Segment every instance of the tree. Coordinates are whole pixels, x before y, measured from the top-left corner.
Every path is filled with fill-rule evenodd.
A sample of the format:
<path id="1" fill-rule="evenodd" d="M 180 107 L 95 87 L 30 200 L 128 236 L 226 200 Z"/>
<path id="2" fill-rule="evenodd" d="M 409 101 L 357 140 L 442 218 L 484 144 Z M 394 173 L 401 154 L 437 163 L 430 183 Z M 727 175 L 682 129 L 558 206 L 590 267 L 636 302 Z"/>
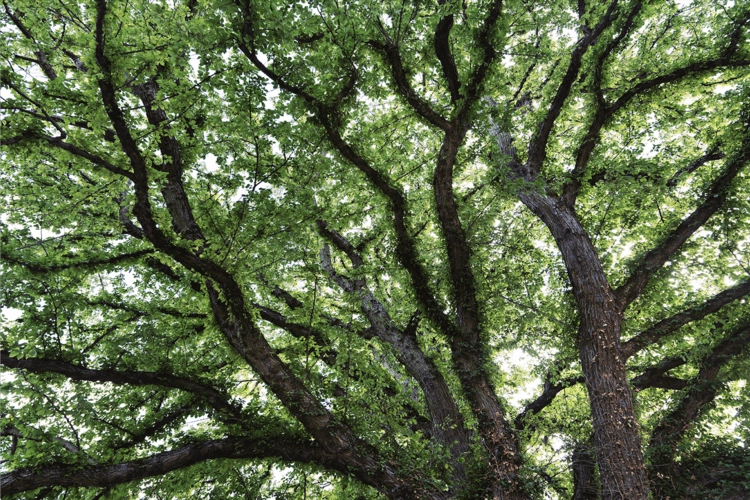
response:
<path id="1" fill-rule="evenodd" d="M 3 339 L 2 492 L 12 498 L 184 498 L 568 498 L 739 498 L 748 491 L 748 411 L 750 254 L 750 78 L 750 5 L 745 2 L 528 2 L 208 1 L 5 1 L 2 19 L 2 246 Z"/>

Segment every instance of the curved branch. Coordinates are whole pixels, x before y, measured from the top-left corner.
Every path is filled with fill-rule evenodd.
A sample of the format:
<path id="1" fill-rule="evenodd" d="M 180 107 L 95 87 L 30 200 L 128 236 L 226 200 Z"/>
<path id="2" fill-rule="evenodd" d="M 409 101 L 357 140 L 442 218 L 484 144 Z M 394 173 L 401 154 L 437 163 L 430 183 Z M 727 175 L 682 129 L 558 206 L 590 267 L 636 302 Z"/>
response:
<path id="1" fill-rule="evenodd" d="M 635 389 L 643 389 L 652 387 L 681 390 L 687 386 L 688 382 L 681 379 L 665 376 L 666 372 L 683 365 L 687 363 L 684 357 L 672 357 L 664 360 L 656 366 L 648 368 L 640 375 L 632 379 L 631 383 Z"/>
<path id="2" fill-rule="evenodd" d="M 313 462 L 344 473 L 348 472 L 335 456 L 327 453 L 312 442 L 301 439 L 291 439 L 285 436 L 266 436 L 261 439 L 228 438 L 191 444 L 144 458 L 116 464 L 85 467 L 78 465 L 64 465 L 52 464 L 41 467 L 21 469 L 0 476 L 0 487 L 5 495 L 9 495 L 44 487 L 107 487 L 163 474 L 209 460 L 220 459 L 244 459 L 276 457 L 286 461 Z"/>
<path id="3" fill-rule="evenodd" d="M 692 422 L 699 418 L 702 408 L 714 400 L 721 387 L 716 381 L 721 368 L 748 348 L 750 341 L 750 322 L 745 322 L 734 329 L 723 341 L 719 343 L 705 359 L 697 376 L 689 382 L 687 392 L 657 426 L 652 433 L 649 446 L 653 454 L 653 471 L 668 470 L 672 468 L 677 446 Z M 661 482 L 655 481 L 657 485 Z"/>
<path id="4" fill-rule="evenodd" d="M 445 131 L 451 130 L 451 123 L 436 111 L 424 100 L 415 92 L 411 85 L 399 51 L 399 47 L 388 39 L 385 43 L 374 41 L 367 42 L 369 45 L 379 50 L 385 57 L 391 69 L 391 73 L 399 93 L 419 115 L 433 125 Z"/>
<path id="5" fill-rule="evenodd" d="M 437 26 L 434 37 L 434 45 L 435 53 L 442 66 L 444 76 L 448 84 L 451 100 L 454 103 L 460 99 L 459 89 L 461 85 L 459 78 L 458 71 L 450 47 L 449 37 L 451 29 L 454 23 L 454 19 L 452 14 L 451 14 L 440 19 Z M 447 0 L 442 0 L 437 3 L 444 5 Z"/>
<path id="6" fill-rule="evenodd" d="M 686 218 L 655 248 L 649 251 L 640 259 L 640 263 L 622 285 L 615 290 L 615 294 L 620 310 L 624 311 L 631 302 L 638 298 L 657 271 L 662 268 L 665 262 L 723 205 L 727 197 L 729 186 L 750 159 L 750 135 L 744 140 L 738 153 L 733 156 L 723 172 L 714 182 L 706 194 L 704 202 L 692 213 Z"/>
<path id="7" fill-rule="evenodd" d="M 73 380 L 97 382 L 108 382 L 127 385 L 155 385 L 183 390 L 194 394 L 202 398 L 217 409 L 224 410 L 236 415 L 240 411 L 232 403 L 228 395 L 222 393 L 214 388 L 196 381 L 161 372 L 121 371 L 110 369 L 91 369 L 63 361 L 43 358 L 17 358 L 10 356 L 8 352 L 0 350 L 0 357 L 3 366 L 14 369 L 23 369 L 35 373 L 56 373 L 67 377 Z"/>
<path id="8" fill-rule="evenodd" d="M 718 294 L 698 305 L 660 321 L 648 329 L 622 344 L 623 354 L 627 359 L 648 345 L 655 343 L 688 323 L 699 320 L 719 310 L 726 305 L 750 294 L 750 279 L 739 284 Z"/>
<path id="9" fill-rule="evenodd" d="M 520 414 L 515 418 L 514 423 L 517 430 L 521 431 L 525 429 L 529 417 L 539 412 L 550 404 L 557 395 L 563 390 L 576 384 L 585 382 L 583 376 L 566 378 L 553 385 L 549 380 L 545 381 L 542 394 L 530 403 L 526 405 Z"/>
<path id="10" fill-rule="evenodd" d="M 715 161 L 727 157 L 723 152 L 714 152 L 712 153 L 708 153 L 704 155 L 692 162 L 687 166 L 678 170 L 667 182 L 667 186 L 672 187 L 676 186 L 679 181 L 679 179 L 682 175 L 693 172 L 708 162 Z"/>
<path id="11" fill-rule="evenodd" d="M 544 118 L 539 125 L 538 130 L 529 145 L 527 168 L 532 180 L 537 176 L 547 155 L 547 144 L 554 124 L 561 111 L 564 104 L 577 77 L 582 64 L 583 57 L 589 48 L 596 43 L 601 34 L 613 21 L 615 16 L 614 11 L 619 0 L 612 0 L 602 20 L 582 38 L 578 41 L 575 48 L 571 54 L 570 63 Z"/>
<path id="12" fill-rule="evenodd" d="M 482 60 L 471 76 L 465 92 L 464 101 L 456 118 L 456 123 L 465 122 L 467 116 L 470 108 L 475 103 L 489 68 L 496 56 L 494 45 L 490 39 L 490 33 L 500 16 L 502 8 L 502 0 L 494 0 L 477 37 L 479 45 L 483 50 L 483 55 Z"/>
<path id="13" fill-rule="evenodd" d="M 469 451 L 469 439 L 463 424 L 462 415 L 442 374 L 431 360 L 425 356 L 417 341 L 416 334 L 408 334 L 397 326 L 383 305 L 368 288 L 363 278 L 352 280 L 337 274 L 332 265 L 327 244 L 321 252 L 321 262 L 323 267 L 329 274 L 346 292 L 358 294 L 362 309 L 378 339 L 392 348 L 396 358 L 419 385 L 426 400 L 432 426 L 432 432 L 439 442 L 449 448 L 454 458 L 455 479 L 459 481 L 465 480 L 465 473 L 459 457 Z M 339 248 L 348 253 L 355 267 L 362 266 L 362 259 L 348 240 L 335 231 L 328 229 L 325 221 L 318 221 L 319 231 Z"/>
<path id="14" fill-rule="evenodd" d="M 640 12 L 642 7 L 642 2 L 637 2 L 631 9 L 625 22 L 616 37 L 610 41 L 600 55 L 594 68 L 593 86 L 596 97 L 596 109 L 593 120 L 576 153 L 576 160 L 573 171 L 571 173 L 572 180 L 563 187 L 563 200 L 569 206 L 573 206 L 581 182 L 581 178 L 600 136 L 601 130 L 611 116 L 607 107 L 602 90 L 602 85 L 604 66 L 608 58 L 612 53 L 630 34 L 636 17 Z"/>

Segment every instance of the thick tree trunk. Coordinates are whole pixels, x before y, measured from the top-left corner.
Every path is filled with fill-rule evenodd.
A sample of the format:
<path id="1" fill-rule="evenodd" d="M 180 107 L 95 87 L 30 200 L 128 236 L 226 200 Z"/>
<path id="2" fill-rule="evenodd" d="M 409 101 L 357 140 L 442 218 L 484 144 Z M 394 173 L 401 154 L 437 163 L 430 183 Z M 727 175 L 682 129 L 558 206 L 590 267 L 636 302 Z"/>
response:
<path id="1" fill-rule="evenodd" d="M 628 384 L 620 343 L 621 315 L 595 249 L 586 232 L 571 209 L 564 206 L 560 200 L 535 193 L 523 193 L 520 198 L 549 228 L 562 254 L 578 305 L 580 318 L 579 333 L 579 351 L 591 409 L 603 499 L 647 500 L 648 487 L 637 422 L 634 412 L 632 394 Z"/>

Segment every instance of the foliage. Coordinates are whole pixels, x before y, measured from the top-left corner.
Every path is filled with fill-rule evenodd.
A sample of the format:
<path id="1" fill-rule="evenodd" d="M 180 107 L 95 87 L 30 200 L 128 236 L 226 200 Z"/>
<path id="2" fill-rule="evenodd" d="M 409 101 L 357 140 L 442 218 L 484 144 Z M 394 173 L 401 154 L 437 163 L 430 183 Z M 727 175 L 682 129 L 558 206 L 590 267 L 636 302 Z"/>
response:
<path id="1" fill-rule="evenodd" d="M 674 1 L 659 2 L 381 1 L 262 2 L 258 0 L 118 1 L 3 1 L 0 79 L 0 288 L 4 317 L 0 324 L 3 404 L 0 417 L 2 488 L 12 498 L 593 498 L 740 497 L 747 492 L 749 405 L 750 186 L 747 170 L 750 154 L 750 5 L 744 2 Z"/>

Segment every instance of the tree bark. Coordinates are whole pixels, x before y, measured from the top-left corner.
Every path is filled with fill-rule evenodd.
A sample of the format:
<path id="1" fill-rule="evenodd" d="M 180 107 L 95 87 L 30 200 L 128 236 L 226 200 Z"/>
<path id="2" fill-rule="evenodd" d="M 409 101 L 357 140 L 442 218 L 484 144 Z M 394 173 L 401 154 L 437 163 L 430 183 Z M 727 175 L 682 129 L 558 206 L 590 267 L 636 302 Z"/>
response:
<path id="1" fill-rule="evenodd" d="M 578 306 L 580 318 L 579 333 L 579 351 L 591 409 L 603 499 L 647 500 L 648 487 L 637 422 L 634 412 L 632 394 L 628 383 L 620 341 L 622 317 L 594 247 L 573 211 L 557 199 L 531 192 L 521 194 L 521 199 L 549 228 L 561 252 Z"/>
<path id="2" fill-rule="evenodd" d="M 572 456 L 572 465 L 574 488 L 573 500 L 599 500 L 599 496 L 595 479 L 595 472 L 596 460 L 592 448 L 589 443 L 578 443 L 575 447 Z"/>

